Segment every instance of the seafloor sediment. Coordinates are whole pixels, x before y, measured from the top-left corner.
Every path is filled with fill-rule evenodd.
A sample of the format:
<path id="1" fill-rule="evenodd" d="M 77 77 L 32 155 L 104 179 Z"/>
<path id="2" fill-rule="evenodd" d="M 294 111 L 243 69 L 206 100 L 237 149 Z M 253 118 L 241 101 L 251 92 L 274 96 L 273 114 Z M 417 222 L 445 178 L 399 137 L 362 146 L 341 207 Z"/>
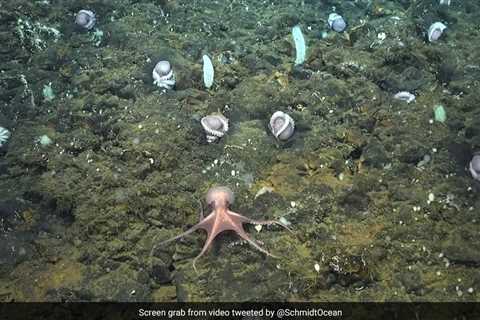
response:
<path id="1" fill-rule="evenodd" d="M 190 1 L 27 1 L 6 2 L 0 10 L 1 61 L 0 86 L 0 126 L 12 131 L 8 143 L 0 149 L 0 301 L 237 301 L 478 301 L 480 286 L 479 185 L 465 169 L 474 152 L 480 150 L 480 31 L 478 27 L 480 4 L 476 1 L 452 1 L 452 6 L 439 6 L 437 1 Z M 200 231 L 168 246 L 152 250 L 155 244 L 193 226 L 198 220 L 199 201 L 212 185 L 229 185 L 237 195 L 232 210 L 256 219 L 285 219 L 296 235 L 277 227 L 248 228 L 249 233 L 278 258 L 267 257 L 231 234 L 219 235 L 210 251 L 198 261 L 196 274 L 190 263 L 202 248 L 205 235 Z M 270 115 L 279 109 L 290 114 L 297 124 L 294 136 L 288 142 L 277 142 L 267 127 Z M 208 144 L 199 119 L 213 112 L 222 112 L 230 121 L 230 130 L 218 143 Z M 169 59 L 176 73 L 176 89 L 164 92 L 152 84 L 151 70 L 159 59 Z M 295 51 L 290 29 L 299 24 L 307 41 L 307 61 L 294 67 Z M 97 31 L 79 32 L 74 25 L 74 13 L 85 8 L 97 13 Z M 344 16 L 349 26 L 344 34 L 329 31 L 325 22 L 333 8 Z M 209 91 L 203 87 L 202 54 L 209 54 L 215 67 L 215 83 Z M 441 39 L 433 44 L 426 41 L 426 29 L 437 20 L 449 25 Z M 408 104 L 391 98 L 400 90 L 415 93 L 416 101 Z M 448 116 L 445 122 L 434 121 L 433 106 L 443 104 Z M 46 134 L 54 143 L 42 145 L 37 138 Z"/>

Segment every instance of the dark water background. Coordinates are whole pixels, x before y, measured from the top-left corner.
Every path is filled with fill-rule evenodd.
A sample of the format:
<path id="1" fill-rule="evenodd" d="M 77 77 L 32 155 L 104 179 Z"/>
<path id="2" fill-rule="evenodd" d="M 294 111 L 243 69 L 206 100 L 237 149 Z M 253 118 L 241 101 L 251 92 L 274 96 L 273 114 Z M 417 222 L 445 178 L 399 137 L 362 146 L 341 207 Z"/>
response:
<path id="1" fill-rule="evenodd" d="M 474 153 L 480 149 L 480 4 L 476 1 L 452 0 L 450 7 L 436 1 L 252 1 L 132 1 L 22 1 L 2 1 L 0 12 L 0 126 L 11 130 L 11 137 L 0 151 L 0 301 L 244 301 L 248 300 L 315 301 L 477 301 L 480 287 L 479 186 L 466 169 Z M 211 185 L 227 185 L 237 194 L 232 209 L 254 219 L 282 219 L 290 224 L 296 236 L 276 227 L 264 227 L 259 233 L 252 225 L 246 230 L 278 259 L 267 257 L 228 232 L 217 237 L 210 251 L 198 261 L 196 274 L 190 262 L 201 250 L 205 236 L 201 231 L 152 252 L 154 245 L 188 228 L 198 221 L 199 202 Z M 216 111 L 230 119 L 230 130 L 218 143 L 208 144 L 199 119 Z M 277 110 L 289 113 L 295 121 L 295 135 L 286 142 L 277 142 L 268 129 L 269 117 Z M 152 68 L 161 59 L 170 60 L 176 75 L 176 89 L 166 92 L 152 85 Z M 303 65 L 294 66 L 295 49 L 290 29 L 299 24 L 307 42 L 307 58 Z M 74 27 L 75 14 L 81 9 L 93 10 L 97 17 L 96 30 L 81 31 Z M 210 55 L 215 69 L 215 83 L 209 90 L 203 86 L 202 55 Z M 331 32 L 327 25 L 328 14 L 334 11 L 344 16 L 348 26 L 344 33 Z M 427 28 L 436 20 L 447 24 L 447 30 L 436 43 L 426 41 Z M 398 91 L 409 91 L 417 97 L 411 104 L 393 99 Z M 441 104 L 448 114 L 445 122 L 435 121 L 433 107 Z M 53 143 L 42 146 L 40 140 L 45 134 Z"/>

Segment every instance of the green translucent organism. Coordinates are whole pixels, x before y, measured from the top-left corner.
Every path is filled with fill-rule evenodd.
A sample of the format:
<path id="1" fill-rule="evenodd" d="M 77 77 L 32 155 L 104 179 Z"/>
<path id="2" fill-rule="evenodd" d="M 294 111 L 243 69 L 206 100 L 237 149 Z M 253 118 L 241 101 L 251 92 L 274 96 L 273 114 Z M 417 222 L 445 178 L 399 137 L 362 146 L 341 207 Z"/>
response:
<path id="1" fill-rule="evenodd" d="M 213 84 L 214 78 L 214 70 L 213 65 L 211 60 L 207 55 L 203 55 L 203 76 L 204 84 L 206 88 L 210 88 Z"/>
<path id="2" fill-rule="evenodd" d="M 47 135 L 43 135 L 39 137 L 38 137 L 36 141 L 42 146 L 48 146 L 52 144 L 53 142 Z"/>
<path id="3" fill-rule="evenodd" d="M 433 109 L 434 109 L 434 117 L 435 121 L 443 123 L 446 121 L 446 113 L 445 108 L 441 105 L 435 105 Z"/>
<path id="4" fill-rule="evenodd" d="M 55 95 L 52 88 L 52 83 L 50 82 L 46 85 L 44 85 L 42 92 L 45 100 L 48 101 L 52 101 L 55 97 Z"/>
<path id="5" fill-rule="evenodd" d="M 90 40 L 94 43 L 94 45 L 98 47 L 101 44 L 103 39 L 104 33 L 102 30 L 95 28 L 95 29 L 91 34 Z"/>
<path id="6" fill-rule="evenodd" d="M 306 53 L 306 49 L 305 40 L 303 36 L 302 32 L 299 26 L 297 25 L 292 28 L 292 36 L 295 44 L 296 52 L 296 56 L 295 65 L 303 64 L 305 60 Z"/>

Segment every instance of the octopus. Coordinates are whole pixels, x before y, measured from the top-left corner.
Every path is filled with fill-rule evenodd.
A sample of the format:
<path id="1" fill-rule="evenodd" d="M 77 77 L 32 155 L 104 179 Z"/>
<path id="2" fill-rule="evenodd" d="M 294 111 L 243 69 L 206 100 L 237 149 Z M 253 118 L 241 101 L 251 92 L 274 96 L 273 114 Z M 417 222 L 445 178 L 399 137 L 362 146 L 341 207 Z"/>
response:
<path id="1" fill-rule="evenodd" d="M 159 243 L 158 246 L 162 246 L 190 234 L 199 229 L 204 229 L 207 233 L 207 238 L 201 252 L 192 260 L 193 268 L 197 273 L 196 262 L 208 249 L 217 235 L 224 231 L 230 230 L 236 233 L 255 248 L 270 257 L 277 258 L 277 257 L 258 245 L 254 240 L 249 237 L 243 227 L 244 223 L 259 225 L 270 225 L 274 224 L 279 225 L 293 233 L 293 231 L 284 224 L 278 221 L 272 220 L 257 220 L 251 219 L 233 211 L 229 210 L 229 206 L 234 203 L 234 194 L 228 187 L 222 186 L 212 187 L 207 193 L 206 200 L 208 205 L 212 210 L 210 214 L 204 217 L 202 210 L 200 213 L 200 222 L 184 232 L 176 236 Z"/>

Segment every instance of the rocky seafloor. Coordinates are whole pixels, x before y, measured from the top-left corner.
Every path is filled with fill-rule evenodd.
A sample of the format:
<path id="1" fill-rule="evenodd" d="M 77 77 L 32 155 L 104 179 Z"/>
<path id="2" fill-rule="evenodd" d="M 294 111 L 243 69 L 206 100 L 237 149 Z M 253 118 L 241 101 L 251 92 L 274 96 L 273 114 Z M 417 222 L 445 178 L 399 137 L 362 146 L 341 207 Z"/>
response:
<path id="1" fill-rule="evenodd" d="M 480 279 L 480 184 L 465 170 L 474 152 L 480 150 L 480 4 L 476 1 L 452 1 L 452 6 L 439 6 L 437 1 L 300 1 L 186 1 L 105 1 L 6 1 L 0 10 L 1 62 L 0 69 L 0 125 L 13 133 L 0 153 L 0 301 L 479 301 Z M 192 269 L 192 260 L 201 250 L 206 235 L 201 231 L 158 249 L 155 244 L 185 230 L 198 221 L 199 203 L 212 185 L 229 185 L 237 196 L 231 209 L 254 219 L 285 219 L 296 235 L 277 227 L 265 227 L 259 232 L 251 225 L 246 231 L 279 258 L 267 257 L 228 232 L 217 237 L 210 251 L 197 262 L 198 274 Z M 230 119 L 230 132 L 217 143 L 208 144 L 199 119 L 213 112 L 220 112 Z M 278 143 L 267 128 L 270 115 L 280 109 L 295 118 L 296 132 L 288 142 Z M 159 59 L 169 59 L 178 78 L 175 90 L 164 92 L 152 84 L 151 70 Z M 97 14 L 97 27 L 103 34 L 75 30 L 74 15 L 81 9 L 91 9 Z M 307 61 L 294 67 L 295 51 L 290 28 L 299 24 L 307 40 Z M 215 84 L 208 90 L 204 88 L 202 76 L 202 54 L 211 56 L 215 69 Z M 325 21 L 333 8 L 347 19 L 347 32 L 329 32 Z M 426 30 L 434 21 L 443 21 L 449 28 L 436 43 L 426 42 Z M 391 98 L 400 90 L 415 93 L 416 101 L 408 104 Z M 442 104 L 448 113 L 446 122 L 434 121 L 433 106 Z M 40 144 L 40 136 L 47 135 L 54 143 Z"/>

